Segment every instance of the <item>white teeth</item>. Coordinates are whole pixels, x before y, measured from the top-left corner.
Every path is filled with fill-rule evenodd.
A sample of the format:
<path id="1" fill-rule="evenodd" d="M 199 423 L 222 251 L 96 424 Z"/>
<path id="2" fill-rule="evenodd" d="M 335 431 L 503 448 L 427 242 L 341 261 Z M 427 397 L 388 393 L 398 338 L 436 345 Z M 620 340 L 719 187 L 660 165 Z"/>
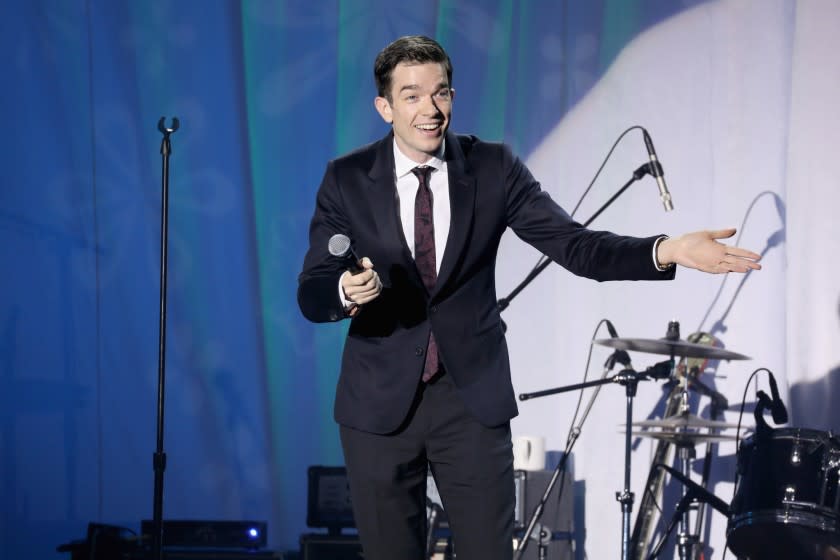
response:
<path id="1" fill-rule="evenodd" d="M 415 125 L 415 127 L 420 129 L 423 130 L 434 130 L 438 128 L 439 128 L 440 124 L 436 123 L 434 124 L 423 124 Z"/>

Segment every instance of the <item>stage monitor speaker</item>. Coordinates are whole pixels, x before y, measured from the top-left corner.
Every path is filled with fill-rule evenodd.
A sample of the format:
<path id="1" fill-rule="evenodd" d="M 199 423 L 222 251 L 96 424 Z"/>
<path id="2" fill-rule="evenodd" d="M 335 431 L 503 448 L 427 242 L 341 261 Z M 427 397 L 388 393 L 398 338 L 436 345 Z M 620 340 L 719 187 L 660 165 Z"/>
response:
<path id="1" fill-rule="evenodd" d="M 361 544 L 357 535 L 304 534 L 300 538 L 300 560 L 359 560 L 363 557 Z"/>
<path id="2" fill-rule="evenodd" d="M 566 472 L 554 486 L 538 523 L 552 534 L 552 539 L 547 548 L 547 559 L 552 560 L 574 560 L 574 482 L 570 472 Z M 536 471 L 516 470 L 515 475 L 516 505 L 515 510 L 515 546 L 524 534 L 534 510 L 542 498 L 555 471 L 542 470 Z M 538 543 L 532 536 L 522 560 L 535 560 L 539 558 L 539 548 Z M 558 494 L 562 483 L 562 497 Z"/>

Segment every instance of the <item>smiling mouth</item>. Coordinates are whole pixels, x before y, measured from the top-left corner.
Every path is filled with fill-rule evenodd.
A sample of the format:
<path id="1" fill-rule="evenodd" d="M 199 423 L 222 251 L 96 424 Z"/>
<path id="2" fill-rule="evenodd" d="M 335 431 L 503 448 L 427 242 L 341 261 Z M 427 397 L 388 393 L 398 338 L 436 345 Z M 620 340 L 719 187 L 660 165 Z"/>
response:
<path id="1" fill-rule="evenodd" d="M 435 131 L 441 128 L 442 124 L 441 122 L 436 123 L 420 124 L 414 126 L 417 130 L 429 132 Z"/>

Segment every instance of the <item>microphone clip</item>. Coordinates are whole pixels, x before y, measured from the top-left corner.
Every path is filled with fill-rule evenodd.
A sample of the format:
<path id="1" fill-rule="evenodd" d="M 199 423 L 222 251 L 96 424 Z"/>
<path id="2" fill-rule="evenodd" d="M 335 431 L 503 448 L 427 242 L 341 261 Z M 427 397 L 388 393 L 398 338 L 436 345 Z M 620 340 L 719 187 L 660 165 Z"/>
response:
<path id="1" fill-rule="evenodd" d="M 633 172 L 633 178 L 637 181 L 648 175 L 656 178 L 658 173 L 660 175 L 665 174 L 661 165 L 658 161 L 644 163 Z"/>

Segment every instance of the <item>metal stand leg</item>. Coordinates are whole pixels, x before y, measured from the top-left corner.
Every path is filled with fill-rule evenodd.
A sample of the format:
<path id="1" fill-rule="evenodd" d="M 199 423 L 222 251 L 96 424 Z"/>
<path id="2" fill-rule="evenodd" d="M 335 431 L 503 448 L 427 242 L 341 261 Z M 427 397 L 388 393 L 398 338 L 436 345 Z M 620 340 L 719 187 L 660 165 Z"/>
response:
<path id="1" fill-rule="evenodd" d="M 681 516 L 679 523 L 679 531 L 677 540 L 678 546 L 678 552 L 680 560 L 692 560 L 694 557 L 696 545 L 698 541 L 698 535 L 690 534 L 690 519 L 689 515 L 692 508 L 687 506 Z M 693 446 L 680 446 L 678 450 L 681 468 L 681 472 L 686 478 L 690 478 L 691 470 L 691 464 L 696 456 L 696 452 Z M 685 499 L 690 489 L 684 486 L 682 492 L 682 497 Z"/>
<path id="2" fill-rule="evenodd" d="M 634 375 L 628 375 L 626 379 L 620 382 L 625 385 L 627 395 L 626 404 L 625 454 L 624 485 L 622 492 L 616 494 L 616 499 L 621 503 L 622 519 L 622 545 L 621 556 L 622 560 L 630 560 L 631 548 L 631 516 L 634 499 L 634 494 L 630 491 L 631 475 L 631 443 L 633 400 L 636 393 L 638 378 Z"/>

